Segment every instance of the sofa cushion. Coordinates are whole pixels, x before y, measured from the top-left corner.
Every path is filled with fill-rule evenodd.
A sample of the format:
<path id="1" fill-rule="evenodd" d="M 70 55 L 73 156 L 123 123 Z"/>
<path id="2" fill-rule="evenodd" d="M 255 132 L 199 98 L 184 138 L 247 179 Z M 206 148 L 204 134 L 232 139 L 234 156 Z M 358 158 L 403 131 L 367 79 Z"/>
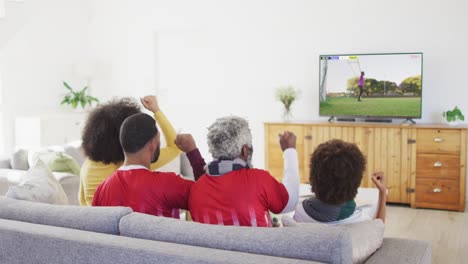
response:
<path id="1" fill-rule="evenodd" d="M 29 169 L 28 158 L 28 150 L 22 149 L 17 149 L 13 154 L 11 160 L 11 166 L 13 169 L 20 170 L 27 170 Z"/>
<path id="2" fill-rule="evenodd" d="M 6 195 L 8 197 L 21 200 L 53 204 L 59 204 L 64 205 L 68 204 L 68 199 L 62 187 L 52 173 L 42 161 L 38 161 L 34 166 L 32 166 L 22 178 L 19 185 L 10 187 Z"/>
<path id="3" fill-rule="evenodd" d="M 390 263 L 399 264 L 412 264 L 416 263 L 425 264 L 432 264 L 432 250 L 431 245 L 429 242 L 417 240 L 397 238 L 384 238 L 383 241 L 382 247 L 371 256 L 365 263 L 368 264 Z"/>
<path id="4" fill-rule="evenodd" d="M 10 186 L 15 186 L 19 184 L 26 171 L 21 170 L 7 169 L 0 169 L 0 195 L 4 195 L 8 190 Z"/>
<path id="5" fill-rule="evenodd" d="M 301 259 L 329 263 L 351 263 L 352 255 L 351 240 L 349 234 L 343 228 L 320 225 L 310 225 L 305 228 L 263 228 L 210 225 L 152 216 L 138 213 L 132 213 L 122 218 L 120 222 L 120 233 L 124 236 L 184 244 L 219 249 L 245 252 L 265 255 Z"/>
<path id="6" fill-rule="evenodd" d="M 34 166 L 37 161 L 40 160 L 46 164 L 51 171 L 58 172 L 65 172 L 73 174 L 79 176 L 80 174 L 80 167 L 76 161 L 72 157 L 67 154 L 63 152 L 57 151 L 44 150 L 38 151 L 34 151 L 30 150 L 28 157 L 28 162 L 30 167 Z"/>
<path id="7" fill-rule="evenodd" d="M 79 183 L 79 177 L 68 173 L 53 172 L 54 177 L 58 180 L 66 194 L 67 195 L 69 204 L 74 205 L 79 205 L 78 197 Z M 26 173 L 27 172 L 22 170 L 6 169 L 0 169 L 0 195 L 5 195 L 8 190 L 10 186 L 15 186 L 19 184 Z"/>
<path id="8" fill-rule="evenodd" d="M 132 212 L 132 208 L 122 207 L 88 207 L 44 204 L 22 201 L 0 196 L 0 218 L 5 219 L 47 225 L 105 233 L 112 234 L 119 234 L 119 222 L 121 217 Z"/>

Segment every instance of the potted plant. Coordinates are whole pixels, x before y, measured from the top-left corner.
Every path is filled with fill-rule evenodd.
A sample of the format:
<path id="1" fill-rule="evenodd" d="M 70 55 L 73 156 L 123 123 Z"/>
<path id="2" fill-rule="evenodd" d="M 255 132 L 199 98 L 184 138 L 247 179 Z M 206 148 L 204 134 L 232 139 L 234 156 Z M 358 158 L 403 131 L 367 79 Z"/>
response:
<path id="1" fill-rule="evenodd" d="M 288 87 L 280 87 L 276 92 L 276 96 L 277 100 L 281 102 L 284 106 L 283 120 L 287 122 L 290 121 L 292 117 L 291 110 L 291 106 L 294 101 L 299 97 L 300 91 L 291 86 L 286 86 Z"/>
<path id="2" fill-rule="evenodd" d="M 443 112 L 443 115 L 446 119 L 449 125 L 455 125 L 459 124 L 459 121 L 464 121 L 464 116 L 460 109 L 456 106 L 455 107 L 453 110 L 449 110 L 445 112 Z"/>
<path id="3" fill-rule="evenodd" d="M 80 105 L 83 110 L 85 109 L 87 105 L 92 107 L 93 102 L 97 104 L 99 101 L 98 99 L 92 96 L 86 94 L 87 86 L 82 89 L 78 91 L 73 90 L 64 80 L 63 84 L 68 91 L 68 92 L 64 97 L 61 103 L 61 106 L 65 104 L 70 105 L 73 109 L 77 109 L 78 105 L 79 107 Z"/>

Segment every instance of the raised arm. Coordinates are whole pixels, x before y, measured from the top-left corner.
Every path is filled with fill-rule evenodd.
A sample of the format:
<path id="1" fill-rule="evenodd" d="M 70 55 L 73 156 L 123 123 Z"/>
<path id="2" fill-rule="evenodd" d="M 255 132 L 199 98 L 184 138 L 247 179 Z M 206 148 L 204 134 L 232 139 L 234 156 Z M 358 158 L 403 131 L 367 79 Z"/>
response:
<path id="1" fill-rule="evenodd" d="M 195 181 L 197 181 L 205 172 L 204 168 L 206 164 L 198 149 L 194 140 L 191 134 L 178 134 L 174 142 L 181 151 L 185 152 L 190 163 L 193 171 Z"/>
<path id="2" fill-rule="evenodd" d="M 383 172 L 374 172 L 376 173 L 372 173 L 372 177 L 371 178 L 374 183 L 379 190 L 379 196 L 378 207 L 377 212 L 375 218 L 377 219 L 381 219 L 385 223 L 386 209 L 387 189 L 385 176 Z"/>
<path id="3" fill-rule="evenodd" d="M 177 157 L 181 152 L 178 148 L 174 142 L 176 136 L 176 132 L 171 124 L 164 114 L 160 110 L 156 97 L 157 96 L 149 95 L 141 98 L 141 102 L 145 108 L 154 113 L 154 117 L 159 125 L 161 129 L 166 142 L 166 147 L 162 148 L 161 147 L 159 159 L 156 162 L 151 164 L 151 171 L 161 167 L 165 165 Z"/>
<path id="4" fill-rule="evenodd" d="M 298 157 L 296 149 L 296 136 L 292 132 L 286 131 L 281 135 L 279 135 L 280 139 L 280 146 L 283 151 L 284 167 L 284 173 L 283 177 L 282 182 L 288 192 L 289 198 L 288 202 L 282 213 L 290 212 L 295 210 L 297 203 L 299 199 L 299 187 L 300 183 L 299 178 L 299 168 Z"/>

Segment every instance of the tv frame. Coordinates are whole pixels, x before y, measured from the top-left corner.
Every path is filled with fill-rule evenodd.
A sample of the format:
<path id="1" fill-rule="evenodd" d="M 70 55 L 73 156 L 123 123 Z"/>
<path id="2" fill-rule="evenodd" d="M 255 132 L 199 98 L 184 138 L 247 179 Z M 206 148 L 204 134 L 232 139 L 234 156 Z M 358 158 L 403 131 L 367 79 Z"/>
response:
<path id="1" fill-rule="evenodd" d="M 386 116 L 364 115 L 329 115 L 331 114 L 323 115 L 320 112 L 320 94 L 318 100 L 319 100 L 318 109 L 319 113 L 319 117 L 330 117 L 330 119 L 334 117 L 339 119 L 340 118 L 344 118 L 345 121 L 351 121 L 355 118 L 362 118 L 364 119 L 369 118 L 376 119 L 376 121 L 383 119 L 404 119 L 408 120 L 415 119 L 422 119 L 423 90 L 423 73 L 424 57 L 423 52 L 396 52 L 392 53 L 358 53 L 336 54 L 319 54 L 319 87 L 318 92 L 320 93 L 320 80 L 322 67 L 321 60 L 321 56 L 351 56 L 374 55 L 393 55 L 416 54 L 421 54 L 421 91 L 420 116 Z"/>

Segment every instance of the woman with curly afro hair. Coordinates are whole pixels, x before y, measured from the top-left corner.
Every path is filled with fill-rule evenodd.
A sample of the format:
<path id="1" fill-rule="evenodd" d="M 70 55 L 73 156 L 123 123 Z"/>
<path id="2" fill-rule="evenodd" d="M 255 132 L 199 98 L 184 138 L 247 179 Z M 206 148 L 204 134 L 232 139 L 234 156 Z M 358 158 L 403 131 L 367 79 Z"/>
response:
<path id="1" fill-rule="evenodd" d="M 305 200 L 297 205 L 294 218 L 298 222 L 318 222 L 336 224 L 342 224 L 367 220 L 371 220 L 373 216 L 369 216 L 364 213 L 357 207 L 354 200 L 361 182 L 366 166 L 366 159 L 359 149 L 355 144 L 345 142 L 341 140 L 336 139 L 320 144 L 316 149 L 311 156 L 310 165 L 311 170 L 309 179 L 314 196 Z M 372 173 L 372 180 L 379 190 L 379 200 L 377 212 L 375 217 L 385 222 L 386 190 L 386 186 L 383 172 Z"/>
<path id="2" fill-rule="evenodd" d="M 94 194 L 97 188 L 103 181 L 107 177 L 115 171 L 123 164 L 124 158 L 124 154 L 119 139 L 119 134 L 121 125 L 126 118 L 130 116 L 141 112 L 139 104 L 130 98 L 113 99 L 105 104 L 99 105 L 89 113 L 82 135 L 82 146 L 87 157 L 81 169 L 80 176 L 80 184 L 79 199 L 81 205 L 91 205 Z M 146 109 L 152 112 L 164 135 L 167 146 L 161 149 L 159 158 L 156 162 L 151 164 L 151 171 L 168 163 L 179 155 L 181 152 L 174 142 L 176 137 L 176 132 L 168 120 L 159 108 L 157 100 L 155 96 L 146 96 L 140 100 Z"/>

